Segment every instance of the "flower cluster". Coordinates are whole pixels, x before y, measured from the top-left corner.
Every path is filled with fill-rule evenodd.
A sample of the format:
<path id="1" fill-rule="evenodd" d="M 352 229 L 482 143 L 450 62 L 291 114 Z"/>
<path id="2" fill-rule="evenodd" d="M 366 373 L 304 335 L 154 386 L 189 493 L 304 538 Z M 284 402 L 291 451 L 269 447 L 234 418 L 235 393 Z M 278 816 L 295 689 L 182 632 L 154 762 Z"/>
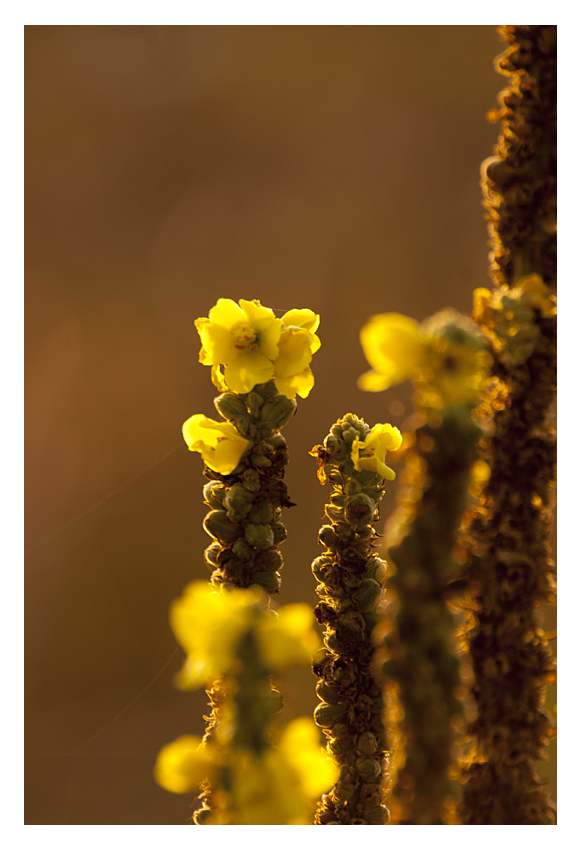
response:
<path id="1" fill-rule="evenodd" d="M 155 771 L 156 782 L 172 793 L 195 793 L 203 781 L 216 783 L 224 773 L 229 775 L 229 791 L 220 793 L 221 806 L 206 819 L 207 824 L 274 825 L 303 825 L 311 823 L 315 800 L 337 780 L 338 769 L 333 759 L 326 755 L 319 742 L 319 733 L 312 719 L 305 717 L 299 717 L 287 724 L 280 732 L 275 746 L 268 747 L 260 754 L 253 753 L 250 749 L 237 747 L 226 749 L 204 742 L 198 736 L 183 736 L 162 748 L 159 754 Z"/>
<path id="2" fill-rule="evenodd" d="M 208 800 L 208 789 L 212 788 L 212 805 L 197 812 L 197 824 L 306 824 L 310 822 L 317 797 L 331 786 L 337 778 L 337 766 L 320 746 L 317 726 L 308 718 L 298 718 L 278 732 L 270 723 L 277 697 L 270 684 L 270 673 L 295 664 L 308 664 L 321 643 L 313 627 L 313 617 L 307 604 L 286 605 L 277 613 L 266 609 L 266 596 L 260 588 L 217 590 L 202 581 L 189 584 L 182 597 L 172 605 L 170 620 L 177 638 L 188 655 L 185 664 L 177 679 L 178 688 L 193 689 L 223 677 L 220 710 L 211 734 L 201 738 L 187 734 L 161 749 L 156 763 L 155 776 L 159 785 L 174 793 L 197 792 L 202 785 Z"/>
<path id="3" fill-rule="evenodd" d="M 244 632 L 254 629 L 264 662 L 269 669 L 276 670 L 295 664 L 309 664 L 312 656 L 319 646 L 319 639 L 313 628 L 313 619 L 308 604 L 295 604 L 284 606 L 276 613 L 266 609 L 266 598 L 263 590 L 256 585 L 248 589 L 218 590 L 205 582 L 194 582 L 186 587 L 183 595 L 173 603 L 170 613 L 170 622 L 177 639 L 187 654 L 187 660 L 177 679 L 177 687 L 186 690 L 192 690 L 210 682 L 214 678 L 229 673 L 236 661 L 237 645 Z"/>
<path id="4" fill-rule="evenodd" d="M 315 333 L 319 325 L 319 316 L 307 309 L 294 309 L 287 312 L 279 320 L 270 308 L 263 307 L 258 300 L 240 300 L 238 304 L 230 299 L 221 298 L 209 312 L 208 318 L 199 318 L 195 322 L 202 344 L 199 357 L 201 364 L 212 366 L 212 380 L 220 391 L 231 390 L 238 393 L 248 393 L 257 385 L 273 380 L 279 392 L 292 399 L 298 394 L 305 399 L 315 383 L 310 366 L 313 354 L 320 348 L 320 341 Z"/>
<path id="5" fill-rule="evenodd" d="M 546 319 L 556 316 L 556 299 L 539 274 L 530 274 L 519 279 L 514 287 L 503 285 L 493 291 L 483 288 L 474 289 L 474 303 L 473 318 L 483 329 L 503 364 L 507 367 L 522 365 L 531 356 L 540 332 L 540 328 L 536 321 L 536 314 Z"/>
<path id="6" fill-rule="evenodd" d="M 483 386 L 489 362 L 482 335 L 472 321 L 449 308 L 420 324 L 411 318 L 395 313 L 380 314 L 372 317 L 361 331 L 360 337 L 365 356 L 373 368 L 361 376 L 358 383 L 362 390 L 381 391 L 410 378 L 418 391 L 418 400 L 422 407 L 437 409 L 447 406 L 474 404 Z"/>

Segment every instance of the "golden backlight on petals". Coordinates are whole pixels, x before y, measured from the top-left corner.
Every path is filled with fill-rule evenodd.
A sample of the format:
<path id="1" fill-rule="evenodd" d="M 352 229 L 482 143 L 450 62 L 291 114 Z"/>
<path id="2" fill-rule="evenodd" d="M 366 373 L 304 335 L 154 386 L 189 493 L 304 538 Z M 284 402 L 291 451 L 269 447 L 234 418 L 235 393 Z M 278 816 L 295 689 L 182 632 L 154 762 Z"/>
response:
<path id="1" fill-rule="evenodd" d="M 250 446 L 251 442 L 242 437 L 230 422 L 218 422 L 209 418 L 202 414 L 196 414 L 188 419 L 183 425 L 183 435 L 190 451 L 200 452 L 206 465 L 211 469 L 224 475 L 228 475 L 235 469 L 246 449 Z"/>
<path id="2" fill-rule="evenodd" d="M 320 339 L 314 334 L 319 325 L 319 316 L 308 309 L 294 309 L 285 313 L 282 319 L 276 317 L 273 311 L 256 300 L 241 299 L 238 304 L 230 299 L 221 298 L 209 312 L 208 318 L 199 318 L 195 322 L 202 344 L 199 359 L 202 364 L 212 366 L 212 381 L 222 392 L 226 388 L 241 394 L 249 392 L 257 385 L 274 380 L 278 391 L 292 400 L 298 394 L 304 398 L 308 396 L 314 384 L 310 366 L 312 356 L 320 348 Z"/>

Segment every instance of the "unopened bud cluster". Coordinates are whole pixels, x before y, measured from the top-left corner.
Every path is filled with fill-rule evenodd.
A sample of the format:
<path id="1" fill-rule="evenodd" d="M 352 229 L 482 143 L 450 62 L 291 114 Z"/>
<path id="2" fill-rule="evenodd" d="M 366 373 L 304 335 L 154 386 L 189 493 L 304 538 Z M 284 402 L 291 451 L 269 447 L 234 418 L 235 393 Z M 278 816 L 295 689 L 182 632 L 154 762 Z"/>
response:
<path id="1" fill-rule="evenodd" d="M 374 524 L 379 518 L 377 505 L 384 491 L 382 477 L 375 472 L 355 469 L 352 459 L 352 449 L 355 439 L 363 443 L 372 430 L 362 421 L 350 413 L 332 427 L 323 444 L 312 451 L 322 467 L 329 466 L 327 478 L 334 487 L 325 510 L 329 522 L 320 529 L 319 538 L 326 550 L 311 564 L 314 575 L 319 582 L 317 592 L 321 600 L 314 612 L 319 622 L 325 625 L 325 647 L 315 659 L 314 670 L 319 679 L 316 689 L 320 702 L 315 711 L 315 721 L 326 733 L 328 751 L 334 755 L 340 767 L 340 777 L 330 793 L 323 796 L 316 815 L 316 824 L 385 824 L 389 814 L 384 804 L 383 777 L 386 765 L 387 744 L 382 717 L 384 705 L 381 689 L 374 679 L 370 669 L 373 653 L 372 632 L 378 621 L 376 610 L 382 596 L 382 579 L 386 565 L 374 552 L 376 534 Z"/>
<path id="2" fill-rule="evenodd" d="M 262 586 L 269 594 L 278 593 L 280 586 L 280 569 L 284 562 L 277 546 L 285 539 L 287 532 L 281 520 L 282 508 L 292 506 L 283 478 L 288 456 L 286 441 L 279 431 L 295 412 L 296 402 L 277 392 L 273 381 L 258 386 L 245 395 L 226 391 L 215 399 L 215 406 L 222 417 L 233 424 L 241 435 L 253 443 L 234 470 L 226 476 L 206 467 L 205 476 L 211 480 L 204 486 L 204 501 L 211 509 L 204 521 L 204 529 L 214 539 L 204 554 L 206 564 L 212 572 L 211 580 L 214 585 L 248 587 L 254 584 Z"/>

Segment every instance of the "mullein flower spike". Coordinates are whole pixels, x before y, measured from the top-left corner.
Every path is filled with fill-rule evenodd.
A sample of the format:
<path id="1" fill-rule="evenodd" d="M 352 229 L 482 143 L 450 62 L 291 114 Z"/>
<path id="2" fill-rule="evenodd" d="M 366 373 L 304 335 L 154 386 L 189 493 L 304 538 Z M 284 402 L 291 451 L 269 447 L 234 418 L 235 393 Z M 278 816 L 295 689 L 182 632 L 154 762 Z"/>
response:
<path id="1" fill-rule="evenodd" d="M 497 60 L 497 69 L 510 78 L 499 98 L 500 108 L 490 115 L 502 125 L 494 156 L 482 163 L 482 186 L 490 239 L 490 272 L 497 289 L 476 291 L 474 316 L 489 338 L 494 359 L 493 373 L 496 380 L 484 400 L 483 411 L 491 420 L 494 433 L 487 460 L 492 472 L 470 522 L 470 578 L 474 586 L 475 618 L 467 636 L 474 674 L 473 692 L 478 714 L 468 730 L 476 739 L 464 773 L 463 822 L 467 824 L 555 824 L 556 810 L 539 778 L 536 762 L 542 758 L 555 723 L 543 708 L 547 685 L 554 683 L 556 662 L 538 618 L 541 604 L 555 604 L 555 565 L 551 559 L 549 539 L 555 495 L 556 433 L 548 424 L 556 393 L 556 302 L 553 293 L 556 283 L 556 25 L 550 25 L 500 27 L 507 49 Z"/>
<path id="2" fill-rule="evenodd" d="M 382 598 L 382 580 L 386 565 L 374 552 L 377 534 L 373 525 L 379 520 L 378 503 L 384 491 L 382 481 L 394 479 L 394 473 L 385 463 L 386 453 L 398 449 L 402 438 L 397 428 L 387 424 L 370 428 L 353 414 L 348 414 L 332 426 L 322 446 L 315 447 L 310 453 L 318 459 L 320 481 L 329 480 L 334 487 L 325 511 L 329 522 L 320 529 L 319 537 L 325 551 L 311 565 L 318 583 L 317 592 L 321 600 L 314 612 L 319 622 L 325 625 L 325 649 L 315 658 L 314 671 L 319 679 L 316 689 L 320 702 L 315 711 L 315 722 L 323 728 L 328 739 L 328 751 L 336 756 L 340 766 L 339 780 L 328 794 L 323 796 L 316 814 L 316 824 L 384 824 L 389 817 L 384 798 L 383 777 L 386 765 L 387 744 L 382 717 L 384 706 L 381 688 L 373 678 L 371 664 L 374 650 L 372 632 L 377 623 L 377 610 Z"/>
<path id="3" fill-rule="evenodd" d="M 395 822 L 414 824 L 442 824 L 454 820 L 451 776 L 456 723 L 461 712 L 459 662 L 454 636 L 455 625 L 446 601 L 446 585 L 457 577 L 459 568 L 453 557 L 459 525 L 468 501 L 468 491 L 477 457 L 476 443 L 482 433 L 471 416 L 485 381 L 489 361 L 483 336 L 471 321 L 452 310 L 446 310 L 420 324 L 394 313 L 376 316 L 363 328 L 361 337 L 365 353 L 374 370 L 361 378 L 360 387 L 377 391 L 408 378 L 412 380 L 426 421 L 407 442 L 405 479 L 408 485 L 399 491 L 399 507 L 392 522 L 391 536 L 401 538 L 388 552 L 392 568 L 385 584 L 395 604 L 388 607 L 383 624 L 385 635 L 380 657 L 388 688 L 388 721 L 393 749 L 391 810 Z M 398 348 L 404 341 L 405 358 L 398 361 Z M 400 529 L 394 527 L 395 518 L 401 521 Z"/>
<path id="4" fill-rule="evenodd" d="M 283 606 L 278 613 L 266 609 L 267 597 L 257 588 L 246 590 L 216 590 L 204 582 L 190 584 L 172 607 L 171 621 L 175 634 L 188 656 L 183 670 L 177 680 L 178 687 L 190 689 L 223 677 L 222 686 L 225 697 L 212 735 L 203 740 L 195 736 L 183 736 L 160 750 L 155 770 L 156 781 L 164 788 L 175 793 L 195 793 L 201 788 L 214 805 L 196 812 L 196 823 L 215 824 L 307 824 L 311 822 L 316 799 L 337 780 L 337 766 L 319 745 L 319 733 L 311 718 L 298 718 L 279 731 L 272 726 L 272 717 L 277 705 L 270 683 L 270 674 L 294 664 L 309 664 L 320 643 L 309 607 L 303 604 Z"/>

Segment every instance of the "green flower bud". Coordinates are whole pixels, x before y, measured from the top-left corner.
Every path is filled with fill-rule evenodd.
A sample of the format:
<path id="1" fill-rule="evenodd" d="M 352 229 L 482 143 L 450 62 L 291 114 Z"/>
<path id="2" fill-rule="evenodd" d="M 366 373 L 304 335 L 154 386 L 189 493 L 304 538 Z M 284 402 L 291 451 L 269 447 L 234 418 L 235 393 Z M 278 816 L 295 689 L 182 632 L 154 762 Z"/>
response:
<path id="1" fill-rule="evenodd" d="M 215 480 L 206 483 L 203 489 L 203 495 L 205 503 L 211 507 L 217 509 L 222 509 L 223 507 L 224 498 L 227 488 L 222 482 Z"/>
<path id="2" fill-rule="evenodd" d="M 261 420 L 273 430 L 279 430 L 288 422 L 295 412 L 297 405 L 295 401 L 287 398 L 286 396 L 279 394 L 272 400 L 264 404 L 261 411 Z"/>
<path id="3" fill-rule="evenodd" d="M 221 541 L 221 543 L 229 543 L 233 542 L 240 536 L 241 530 L 228 516 L 225 510 L 214 510 L 207 514 L 203 522 L 204 528 L 209 535 Z"/>
<path id="4" fill-rule="evenodd" d="M 282 434 L 278 433 L 268 438 L 265 442 L 272 446 L 275 450 L 283 448 L 286 446 L 286 441 Z"/>
<path id="5" fill-rule="evenodd" d="M 224 505 L 230 518 L 235 519 L 242 519 L 251 509 L 253 497 L 251 493 L 240 483 L 236 483 L 227 489 L 224 499 Z"/>
<path id="6" fill-rule="evenodd" d="M 316 686 L 316 695 L 324 702 L 330 704 L 335 704 L 341 701 L 341 694 L 331 688 L 323 681 L 319 681 Z"/>
<path id="7" fill-rule="evenodd" d="M 260 416 L 260 411 L 263 404 L 263 399 L 258 393 L 254 392 L 250 392 L 246 398 L 246 405 L 247 409 L 251 416 L 256 418 Z"/>
<path id="8" fill-rule="evenodd" d="M 359 589 L 352 598 L 360 611 L 365 612 L 371 612 L 376 608 L 382 596 L 382 587 L 373 579 L 368 578 L 363 580 Z"/>
<path id="9" fill-rule="evenodd" d="M 208 568 L 212 570 L 219 566 L 218 555 L 222 549 L 222 545 L 218 542 L 215 541 L 206 548 L 204 552 L 204 558 Z"/>
<path id="10" fill-rule="evenodd" d="M 230 392 L 225 392 L 214 399 L 214 404 L 219 414 L 227 420 L 232 421 L 238 417 L 247 415 L 247 411 L 244 402 L 236 393 Z"/>
<path id="11" fill-rule="evenodd" d="M 334 791 L 339 800 L 347 802 L 351 799 L 355 791 L 355 785 L 342 781 L 338 781 L 334 787 Z"/>
<path id="12" fill-rule="evenodd" d="M 250 545 L 258 549 L 268 549 L 274 545 L 274 537 L 272 528 L 268 525 L 249 523 L 244 527 L 245 538 Z"/>
<path id="13" fill-rule="evenodd" d="M 241 560 L 246 562 L 252 559 L 254 552 L 253 548 L 243 539 L 239 537 L 232 545 L 232 550 L 235 555 Z"/>
<path id="14" fill-rule="evenodd" d="M 267 502 L 263 502 L 262 504 L 254 505 L 248 516 L 248 520 L 253 523 L 264 524 L 268 524 L 274 519 L 274 511 L 272 506 Z"/>
<path id="15" fill-rule="evenodd" d="M 254 466 L 261 468 L 267 468 L 272 465 L 270 460 L 263 455 L 253 454 L 251 457 L 251 461 Z"/>
<path id="16" fill-rule="evenodd" d="M 357 770 L 364 776 L 369 779 L 373 779 L 380 775 L 381 771 L 381 767 L 377 760 L 370 758 L 366 758 L 356 764 Z"/>
<path id="17" fill-rule="evenodd" d="M 345 513 L 347 521 L 351 523 L 364 524 L 368 524 L 372 521 L 376 507 L 372 499 L 364 493 L 360 492 L 350 496 L 346 501 L 345 508 Z"/>
<path id="18" fill-rule="evenodd" d="M 324 556 L 318 556 L 312 563 L 311 567 L 313 574 L 318 581 L 321 582 L 325 581 L 326 575 L 329 570 L 331 565 L 329 559 Z"/>
<path id="19" fill-rule="evenodd" d="M 332 728 L 336 722 L 344 713 L 345 707 L 340 705 L 329 705 L 325 703 L 320 703 L 316 708 L 314 714 L 315 723 L 322 728 Z"/>
<path id="20" fill-rule="evenodd" d="M 357 742 L 357 749 L 365 755 L 371 756 L 377 751 L 378 747 L 376 737 L 371 732 L 367 731 L 360 735 Z"/>
<path id="21" fill-rule="evenodd" d="M 366 818 L 369 824 L 378 825 L 383 825 L 387 823 L 389 819 L 389 812 L 387 808 L 383 806 L 379 806 L 375 808 L 370 810 L 366 814 Z"/>
<path id="22" fill-rule="evenodd" d="M 255 559 L 256 566 L 262 570 L 267 571 L 279 571 L 283 566 L 283 558 L 280 552 L 274 548 L 259 551 Z"/>
<path id="23" fill-rule="evenodd" d="M 271 525 L 274 538 L 274 545 L 277 545 L 281 542 L 286 539 L 287 535 L 287 530 L 285 526 L 282 522 L 276 522 Z"/>
<path id="24" fill-rule="evenodd" d="M 328 547 L 333 547 L 337 546 L 338 539 L 336 534 L 332 526 L 328 525 L 323 525 L 319 531 L 319 539 L 322 544 Z"/>
<path id="25" fill-rule="evenodd" d="M 257 571 L 251 574 L 251 579 L 252 583 L 259 585 L 264 588 L 266 592 L 271 594 L 276 593 L 280 590 L 281 580 L 277 573 L 273 572 Z"/>

